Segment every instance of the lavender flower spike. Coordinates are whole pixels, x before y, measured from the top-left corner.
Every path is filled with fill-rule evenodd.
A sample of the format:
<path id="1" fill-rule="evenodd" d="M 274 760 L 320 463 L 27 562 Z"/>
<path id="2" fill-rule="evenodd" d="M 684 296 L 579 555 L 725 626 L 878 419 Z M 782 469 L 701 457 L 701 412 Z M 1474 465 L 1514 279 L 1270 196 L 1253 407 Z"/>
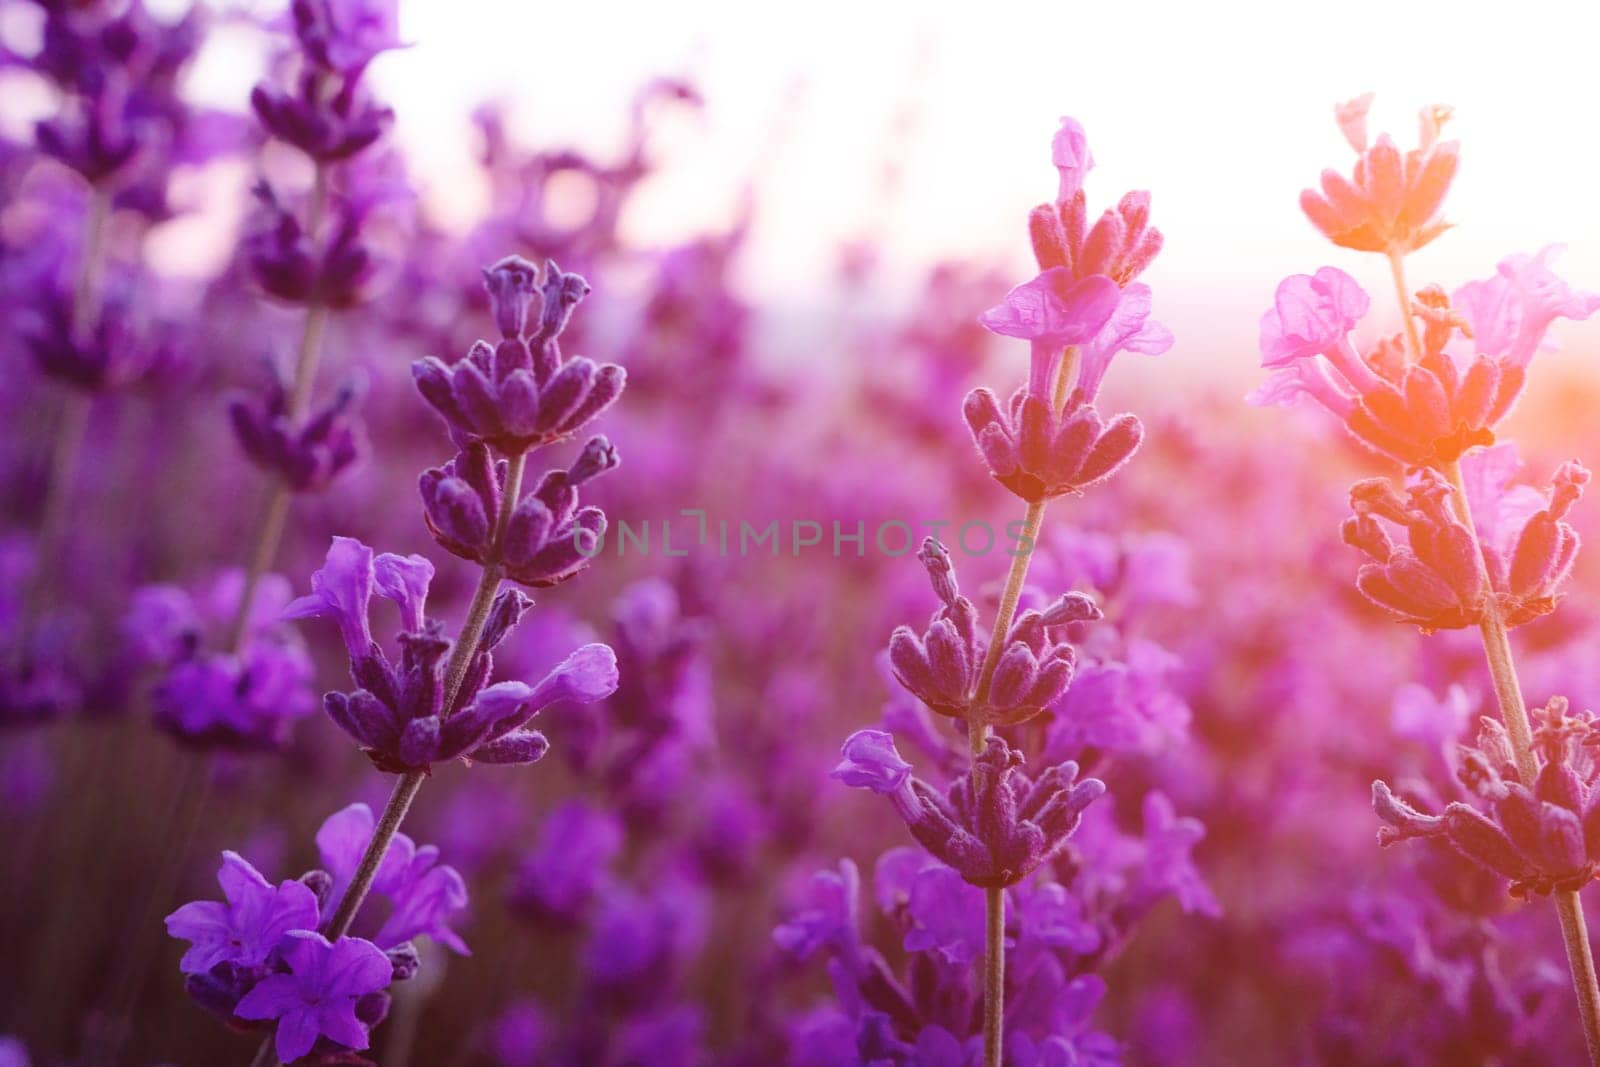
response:
<path id="1" fill-rule="evenodd" d="M 463 360 L 449 366 L 433 356 L 412 364 L 418 390 L 462 441 L 485 441 L 507 457 L 574 435 L 618 398 L 625 382 L 624 369 L 614 364 L 598 364 L 584 357 L 563 358 L 558 340 L 574 307 L 590 289 L 579 275 L 564 273 L 552 260 L 546 263 L 542 284 L 532 263 L 511 255 L 485 271 L 485 281 L 502 338 L 496 345 L 478 340 Z M 527 335 L 527 320 L 537 294 L 539 313 L 535 330 Z"/>

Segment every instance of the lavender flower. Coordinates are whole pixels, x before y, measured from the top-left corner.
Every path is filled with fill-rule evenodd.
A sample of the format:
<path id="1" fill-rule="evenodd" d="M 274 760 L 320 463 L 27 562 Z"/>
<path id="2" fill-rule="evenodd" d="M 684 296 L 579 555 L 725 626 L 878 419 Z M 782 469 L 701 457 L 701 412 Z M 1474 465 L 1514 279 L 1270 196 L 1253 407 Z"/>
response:
<path id="1" fill-rule="evenodd" d="M 849 784 L 888 796 L 914 836 L 930 852 L 976 886 L 1014 886 L 1065 847 L 1085 808 L 1105 791 L 1104 783 L 1094 778 L 1077 779 L 1078 766 L 1071 762 L 1051 767 L 1032 780 L 1021 769 L 1024 757 L 999 737 L 990 737 L 969 771 L 955 780 L 946 796 L 909 774 L 890 737 L 881 731 L 865 730 L 852 734 L 843 747 L 843 758 L 832 775 Z"/>
<path id="2" fill-rule="evenodd" d="M 505 455 L 515 455 L 575 434 L 616 400 L 623 388 L 626 373 L 615 364 L 599 364 L 583 357 L 563 358 L 558 340 L 575 306 L 590 289 L 581 276 L 562 272 L 553 262 L 547 262 L 541 284 L 534 264 L 513 255 L 485 270 L 485 281 L 503 338 L 495 345 L 477 341 L 465 359 L 450 367 L 433 357 L 412 364 L 418 391 L 463 441 L 484 440 Z M 537 293 L 539 312 L 535 329 L 529 335 L 526 320 Z"/>
<path id="3" fill-rule="evenodd" d="M 523 728 L 539 711 L 558 701 L 588 702 L 608 697 L 617 685 L 615 658 L 608 646 L 594 644 L 578 650 L 533 687 L 513 680 L 485 686 L 492 672 L 492 654 L 531 602 L 513 590 L 502 592 L 495 601 L 463 681 L 449 707 L 444 707 L 444 666 L 451 645 L 439 622 L 425 618 L 425 598 L 433 567 L 421 558 L 379 554 L 352 538 L 334 538 L 324 567 L 312 576 L 313 593 L 288 605 L 284 617 L 333 616 L 344 635 L 356 691 L 327 693 L 323 705 L 334 722 L 359 743 L 377 768 L 394 773 L 427 772 L 433 763 L 459 758 L 492 763 L 528 763 L 541 758 L 548 746 L 541 734 Z M 371 635 L 367 608 L 374 589 L 401 606 L 400 660 L 393 663 Z"/>
<path id="4" fill-rule="evenodd" d="M 290 973 L 269 975 L 241 999 L 234 1012 L 242 1019 L 277 1021 L 275 1045 L 279 1059 L 290 1063 L 310 1053 L 320 1037 L 350 1049 L 367 1049 L 370 1020 L 359 1018 L 360 1001 L 385 989 L 392 979 L 392 966 L 387 956 L 369 941 L 346 937 L 333 944 L 316 932 L 301 930 L 287 934 L 282 955 Z"/>

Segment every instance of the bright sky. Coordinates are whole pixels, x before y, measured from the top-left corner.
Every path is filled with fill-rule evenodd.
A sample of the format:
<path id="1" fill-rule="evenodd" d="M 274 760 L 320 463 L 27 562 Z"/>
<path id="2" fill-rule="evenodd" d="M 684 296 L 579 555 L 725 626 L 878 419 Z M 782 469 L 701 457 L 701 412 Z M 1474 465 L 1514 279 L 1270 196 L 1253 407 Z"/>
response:
<path id="1" fill-rule="evenodd" d="M 889 269 L 903 281 L 941 254 L 988 255 L 1026 269 L 1023 213 L 1055 187 L 1047 148 L 1061 113 L 1081 119 L 1100 164 L 1088 182 L 1094 211 L 1133 186 L 1151 188 L 1168 247 L 1150 275 L 1160 312 L 1188 345 L 1241 361 L 1253 359 L 1255 322 L 1280 276 L 1334 262 L 1388 293 L 1376 258 L 1332 249 L 1303 220 L 1295 199 L 1325 165 L 1347 169 L 1352 157 L 1331 120 L 1334 102 L 1375 90 L 1374 130 L 1391 129 L 1404 148 L 1415 140 L 1415 110 L 1437 100 L 1457 109 L 1447 133 L 1464 140 L 1462 169 L 1448 203 L 1458 227 L 1416 258 L 1413 278 L 1455 283 L 1490 273 L 1501 255 L 1561 240 L 1572 246 L 1562 265 L 1574 283 L 1600 290 L 1600 221 L 1593 194 L 1600 167 L 1593 43 L 1600 38 L 1600 4 L 1527 0 L 1516 5 L 1368 0 L 1330 2 L 1034 3 L 711 2 L 522 4 L 511 0 L 402 0 L 402 32 L 416 47 L 381 58 L 373 73 L 399 114 L 398 134 L 447 216 L 469 219 L 482 194 L 469 170 L 474 138 L 464 116 L 483 98 L 505 97 L 530 143 L 572 143 L 603 154 L 619 143 L 629 100 L 640 81 L 658 73 L 690 76 L 709 100 L 703 117 L 671 120 L 656 143 L 663 168 L 625 222 L 637 239 L 661 243 L 725 221 L 752 174 L 762 178 L 757 234 L 745 265 L 747 290 L 762 303 L 803 304 L 827 289 L 838 240 L 870 226 L 884 239 Z M 205 77 L 243 95 L 243 64 L 209 63 Z M 898 191 L 886 200 L 881 175 L 890 161 L 900 170 Z M 1600 328 L 1565 333 L 1600 348 Z"/>

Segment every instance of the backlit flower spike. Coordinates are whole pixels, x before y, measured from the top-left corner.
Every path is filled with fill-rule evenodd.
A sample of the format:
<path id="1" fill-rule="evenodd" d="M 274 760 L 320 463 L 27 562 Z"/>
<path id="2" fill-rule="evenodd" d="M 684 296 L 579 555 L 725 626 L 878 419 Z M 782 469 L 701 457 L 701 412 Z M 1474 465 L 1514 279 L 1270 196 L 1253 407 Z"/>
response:
<path id="1" fill-rule="evenodd" d="M 1048 401 L 1019 389 L 1004 408 L 992 391 L 981 387 L 968 395 L 963 405 L 963 415 L 982 459 L 994 479 L 1020 498 L 1030 502 L 1079 493 L 1110 478 L 1130 460 L 1142 442 L 1144 431 L 1139 418 L 1126 412 L 1107 420 L 1075 390 L 1062 411 L 1056 412 Z"/>
<path id="2" fill-rule="evenodd" d="M 574 435 L 613 403 L 622 391 L 626 376 L 621 366 L 562 355 L 558 339 L 578 301 L 590 290 L 587 281 L 547 260 L 542 284 L 534 264 L 512 255 L 485 270 L 485 283 L 502 337 L 498 344 L 476 341 L 465 358 L 450 366 L 431 356 L 413 364 L 413 377 L 420 394 L 445 420 L 460 441 L 485 441 L 506 456 L 516 455 Z M 540 311 L 533 334 L 526 335 L 528 315 L 536 293 Z"/>
<path id="3" fill-rule="evenodd" d="M 968 770 L 943 795 L 913 775 L 895 750 L 892 737 L 883 731 L 863 730 L 845 740 L 841 762 L 831 776 L 889 798 L 917 841 L 929 852 L 975 886 L 1002 887 L 1019 883 L 1065 847 L 1085 808 L 1105 791 L 1104 783 L 1092 778 L 1078 779 L 1078 766 L 1070 762 L 1048 768 L 1034 780 L 1022 771 L 1023 756 L 998 736 L 991 736 Z"/>
<path id="4" fill-rule="evenodd" d="M 1545 346 L 1544 336 L 1557 318 L 1584 321 L 1600 309 L 1600 294 L 1574 291 L 1549 265 L 1565 249 L 1562 245 L 1552 243 L 1533 256 L 1518 254 L 1502 260 L 1491 278 L 1466 283 L 1455 291 L 1451 301 L 1466 322 L 1475 352 L 1503 359 L 1522 368 Z"/>
<path id="5" fill-rule="evenodd" d="M 1161 231 L 1149 225 L 1150 193 L 1138 190 L 1125 194 L 1114 209 L 1107 209 L 1092 226 L 1088 225 L 1086 195 L 1082 187 L 1087 172 L 1094 164 L 1082 127 L 1074 119 L 1064 118 L 1052 145 L 1052 158 L 1061 176 L 1056 202 L 1035 207 L 1029 217 L 1029 234 L 1040 271 L 1065 268 L 1078 280 L 1098 274 L 1109 276 L 1120 286 L 1127 286 L 1153 261 L 1164 243 Z"/>
<path id="6" fill-rule="evenodd" d="M 1452 801 L 1435 816 L 1402 798 L 1383 780 L 1373 783 L 1374 809 L 1384 823 L 1378 833 L 1383 846 L 1418 837 L 1445 840 L 1463 855 L 1510 882 L 1516 896 L 1578 890 L 1594 880 L 1600 867 L 1600 789 L 1595 788 L 1598 766 L 1593 756 L 1594 715 L 1570 712 L 1566 698 L 1557 697 L 1535 712 L 1534 752 L 1538 770 L 1534 783 L 1522 782 L 1505 728 L 1495 719 L 1483 718 L 1476 745 L 1461 748 L 1458 777 L 1475 802 Z"/>
<path id="7" fill-rule="evenodd" d="M 1320 190 L 1304 190 L 1299 201 L 1308 219 L 1336 245 L 1361 251 L 1403 255 L 1425 246 L 1449 226 L 1438 215 L 1456 171 L 1459 157 L 1459 142 L 1438 140 L 1438 131 L 1450 110 L 1436 105 L 1423 110 L 1420 142 L 1417 148 L 1403 154 L 1386 133 L 1369 145 L 1365 117 L 1371 101 L 1370 94 L 1336 108 L 1336 120 L 1358 157 L 1349 178 L 1331 168 L 1323 171 Z"/>

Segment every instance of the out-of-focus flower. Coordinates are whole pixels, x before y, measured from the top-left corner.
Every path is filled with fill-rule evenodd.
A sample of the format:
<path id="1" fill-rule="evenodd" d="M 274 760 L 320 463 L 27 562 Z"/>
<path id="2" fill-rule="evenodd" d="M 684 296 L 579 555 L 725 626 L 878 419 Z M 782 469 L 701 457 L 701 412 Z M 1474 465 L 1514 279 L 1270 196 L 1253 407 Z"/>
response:
<path id="1" fill-rule="evenodd" d="M 272 473 L 297 492 L 320 491 L 353 464 L 363 452 L 365 441 L 357 406 L 359 390 L 353 383 L 338 390 L 331 400 L 301 425 L 289 417 L 287 386 L 274 367 L 269 367 L 271 375 L 262 396 L 236 399 L 228 407 L 236 439 L 254 464 Z"/>

